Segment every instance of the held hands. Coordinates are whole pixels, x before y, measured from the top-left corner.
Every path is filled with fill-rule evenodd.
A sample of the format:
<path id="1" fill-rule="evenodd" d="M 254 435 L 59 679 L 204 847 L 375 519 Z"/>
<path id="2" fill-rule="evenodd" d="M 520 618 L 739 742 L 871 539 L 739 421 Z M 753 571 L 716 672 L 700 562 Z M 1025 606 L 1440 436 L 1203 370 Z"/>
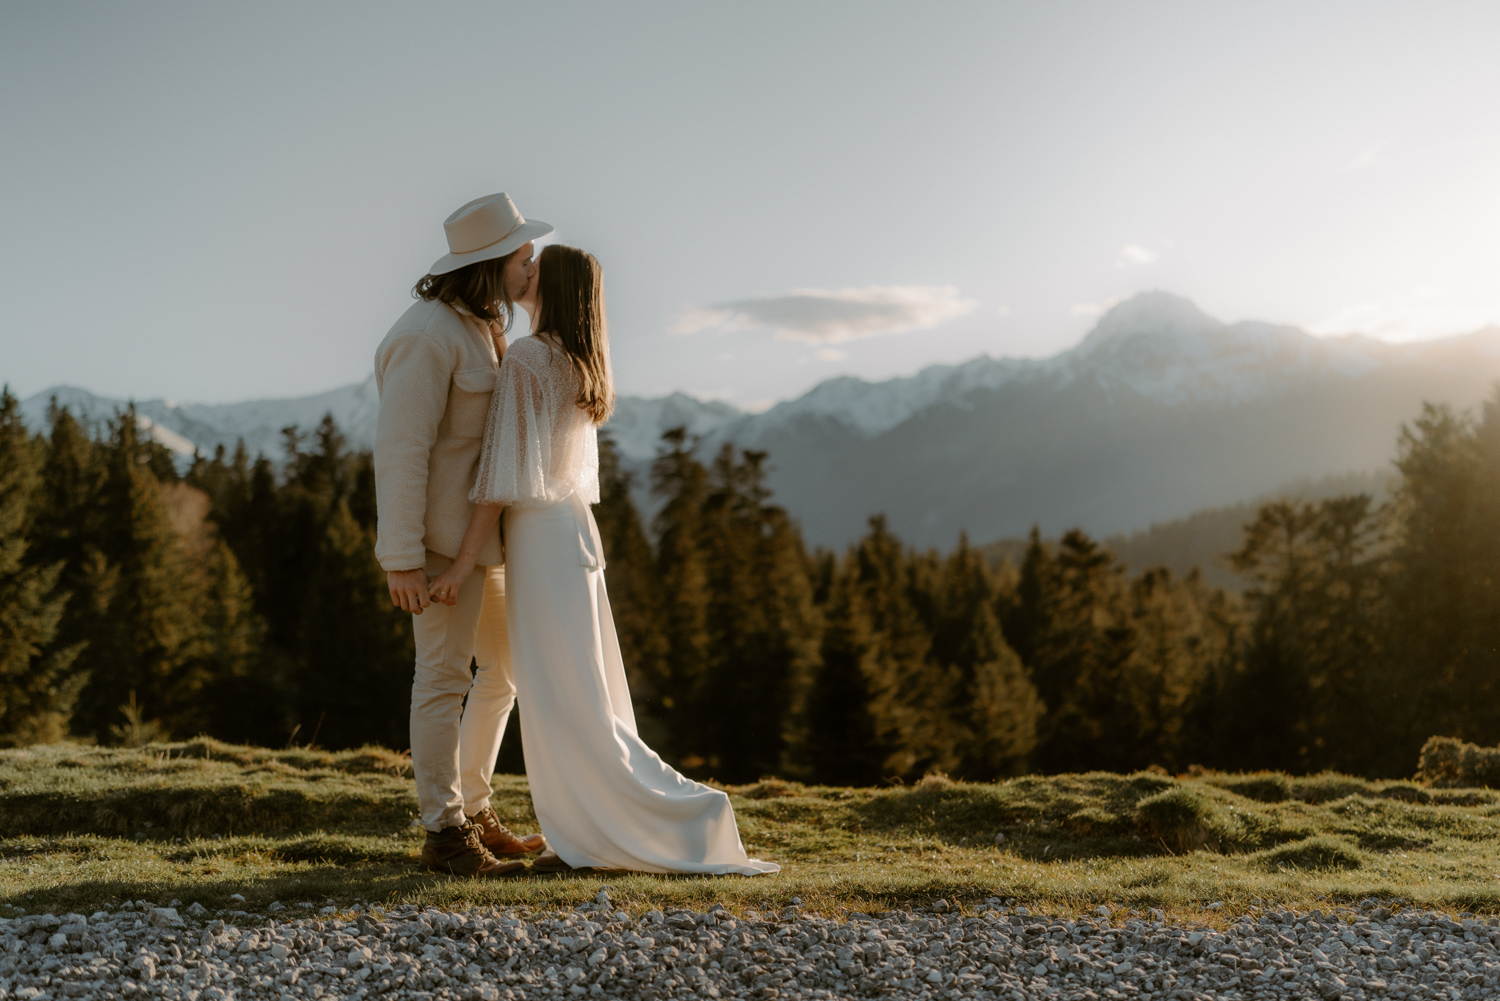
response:
<path id="1" fill-rule="evenodd" d="M 428 576 L 423 568 L 404 571 L 388 571 L 387 575 L 388 587 L 393 605 L 403 610 L 418 615 L 432 602 L 429 597 Z"/>
<path id="2" fill-rule="evenodd" d="M 451 606 L 456 604 L 459 589 L 472 573 L 475 565 L 472 560 L 466 560 L 461 556 L 428 585 L 427 594 L 431 601 L 444 603 Z"/>
<path id="3" fill-rule="evenodd" d="M 498 506 L 475 504 L 470 521 L 456 558 L 453 563 L 428 585 L 427 594 L 431 601 L 439 601 L 451 606 L 456 605 L 459 590 L 474 572 L 478 556 L 485 544 L 492 536 L 503 509 Z"/>

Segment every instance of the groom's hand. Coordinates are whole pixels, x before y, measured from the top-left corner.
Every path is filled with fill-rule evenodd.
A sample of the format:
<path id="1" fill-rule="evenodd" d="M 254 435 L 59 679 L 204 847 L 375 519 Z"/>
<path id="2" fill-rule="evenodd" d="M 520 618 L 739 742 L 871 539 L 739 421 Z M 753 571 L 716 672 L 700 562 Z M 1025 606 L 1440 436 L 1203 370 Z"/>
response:
<path id="1" fill-rule="evenodd" d="M 422 610 L 431 604 L 428 592 L 428 576 L 423 568 L 405 571 L 387 571 L 388 587 L 393 605 L 416 615 L 422 614 Z"/>

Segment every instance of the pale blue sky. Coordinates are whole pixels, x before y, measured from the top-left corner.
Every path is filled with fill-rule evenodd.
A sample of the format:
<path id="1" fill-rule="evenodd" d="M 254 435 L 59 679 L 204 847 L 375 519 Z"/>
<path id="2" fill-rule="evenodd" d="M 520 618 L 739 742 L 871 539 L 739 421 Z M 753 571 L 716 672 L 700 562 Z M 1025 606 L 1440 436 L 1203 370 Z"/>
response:
<path id="1" fill-rule="evenodd" d="M 408 303 L 408 288 L 445 249 L 440 221 L 463 201 L 498 189 L 604 262 L 620 390 L 648 396 L 678 389 L 746 405 L 795 395 L 836 373 L 883 378 L 978 355 L 1048 355 L 1076 343 L 1102 305 L 1147 287 L 1179 292 L 1225 320 L 1255 318 L 1404 339 L 1457 332 L 1500 320 L 1500 59 L 1500 5 L 1492 3 L 757 3 L 752 4 L 16 3 L 0 4 L 0 377 L 23 396 L 64 381 L 110 395 L 216 401 L 314 392 L 363 378 L 378 340 Z"/>

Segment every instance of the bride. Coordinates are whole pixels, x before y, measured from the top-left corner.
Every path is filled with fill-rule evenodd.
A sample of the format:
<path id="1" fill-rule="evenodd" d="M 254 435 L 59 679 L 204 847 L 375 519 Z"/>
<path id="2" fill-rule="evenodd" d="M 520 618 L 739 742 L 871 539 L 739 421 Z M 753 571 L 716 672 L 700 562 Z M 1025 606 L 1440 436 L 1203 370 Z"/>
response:
<path id="1" fill-rule="evenodd" d="M 614 402 L 599 263 L 591 254 L 564 245 L 548 245 L 540 253 L 537 275 L 520 303 L 533 318 L 534 335 L 516 342 L 505 355 L 493 397 L 473 492 L 474 514 L 456 560 L 429 588 L 433 599 L 451 603 L 503 511 L 507 577 L 506 608 L 528 776 L 536 814 L 551 851 L 534 861 L 533 869 L 609 868 L 661 873 L 758 874 L 779 871 L 779 865 L 746 857 L 730 802 L 724 793 L 684 777 L 667 764 L 639 738 L 604 581 L 604 553 L 589 505 L 599 500 L 596 428 L 608 418 Z"/>

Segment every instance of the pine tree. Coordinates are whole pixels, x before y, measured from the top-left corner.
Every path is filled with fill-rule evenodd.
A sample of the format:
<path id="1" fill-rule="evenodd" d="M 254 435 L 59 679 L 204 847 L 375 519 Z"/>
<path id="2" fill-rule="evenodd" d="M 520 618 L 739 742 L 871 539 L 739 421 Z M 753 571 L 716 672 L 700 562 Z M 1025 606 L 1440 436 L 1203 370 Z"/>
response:
<path id="1" fill-rule="evenodd" d="M 1037 739 L 1037 725 L 1044 709 L 1019 657 L 1004 640 L 994 608 L 997 595 L 994 577 L 982 557 L 962 535 L 957 550 L 945 561 L 939 586 L 940 602 L 935 606 L 932 657 L 939 669 L 953 679 L 948 695 L 949 732 L 953 735 L 955 767 L 966 779 L 985 780 L 1022 771 Z"/>
<path id="2" fill-rule="evenodd" d="M 1464 679 L 1469 693 L 1464 729 L 1469 738 L 1491 746 L 1500 742 L 1500 576 L 1493 571 L 1500 563 L 1500 385 L 1496 386 L 1483 404 L 1473 437 L 1479 470 L 1479 488 L 1473 496 L 1474 558 L 1476 572 L 1471 580 L 1470 593 L 1474 630 L 1470 649 L 1473 659 Z M 1387 671 L 1386 686 L 1378 695 L 1390 706 L 1400 705 L 1397 687 L 1406 687 L 1406 680 L 1396 671 Z M 1396 664 L 1387 650 L 1386 661 Z"/>
<path id="3" fill-rule="evenodd" d="M 707 569 L 708 602 L 705 620 L 710 640 L 699 709 L 706 760 L 714 775 L 729 782 L 743 782 L 786 770 L 801 739 L 797 725 L 816 662 L 818 626 L 809 579 L 809 566 L 798 532 L 783 510 L 769 503 L 770 493 L 764 483 L 766 453 L 724 446 L 714 462 L 704 506 L 702 545 Z"/>
<path id="4" fill-rule="evenodd" d="M 360 527 L 373 532 L 377 526 L 377 503 L 373 454 L 369 451 L 351 453 L 345 475 L 348 486 L 346 500 L 352 516 Z"/>
<path id="5" fill-rule="evenodd" d="M 196 732 L 203 719 L 202 690 L 209 679 L 200 655 L 203 577 L 177 533 L 156 471 L 159 446 L 140 438 L 135 411 L 131 407 L 115 418 L 105 450 L 106 476 L 99 493 L 99 549 L 117 577 L 107 607 L 84 622 L 83 635 L 90 642 L 80 658 L 90 677 L 80 694 L 74 727 L 84 733 L 106 740 L 132 690 L 136 692 L 145 711 L 161 719 L 171 732 L 181 735 Z"/>
<path id="6" fill-rule="evenodd" d="M 960 745 L 960 771 L 966 778 L 990 780 L 1027 772 L 1030 754 L 1037 744 L 1039 725 L 1045 710 L 1020 658 L 1004 641 L 992 612 L 982 606 L 976 613 L 976 633 L 987 638 L 978 648 L 988 651 L 983 659 L 977 660 L 964 682 L 968 698 L 963 716 L 967 726 L 966 741 Z"/>
<path id="7" fill-rule="evenodd" d="M 374 533 L 358 524 L 346 503 L 340 500 L 329 517 L 308 586 L 298 664 L 297 705 L 302 737 L 334 749 L 372 742 L 402 747 L 407 741 L 414 649 L 409 615 L 391 606 L 383 585 L 385 576 L 374 556 Z"/>
<path id="8" fill-rule="evenodd" d="M 1392 543 L 1382 589 L 1387 595 L 1381 672 L 1371 672 L 1366 686 L 1384 731 L 1374 775 L 1407 774 L 1423 741 L 1436 734 L 1490 745 L 1500 742 L 1500 622 L 1500 584 L 1494 569 L 1500 559 L 1500 503 L 1493 492 L 1500 487 L 1500 395 L 1491 395 L 1478 420 L 1445 407 L 1428 405 L 1413 426 L 1402 429 L 1396 463 L 1402 479 L 1389 514 Z"/>
<path id="9" fill-rule="evenodd" d="M 1263 506 L 1246 530 L 1242 548 L 1231 556 L 1234 567 L 1250 581 L 1245 600 L 1253 617 L 1242 667 L 1225 692 L 1220 741 L 1232 763 L 1303 771 L 1338 766 L 1359 769 L 1375 743 L 1389 738 L 1372 736 L 1381 729 L 1373 715 L 1374 704 L 1367 696 L 1380 674 L 1378 624 L 1383 560 L 1372 553 L 1379 536 L 1378 515 L 1364 496 L 1333 499 L 1312 505 L 1280 500 Z"/>
<path id="10" fill-rule="evenodd" d="M 227 677 L 245 677 L 252 671 L 260 654 L 265 632 L 264 623 L 254 611 L 251 589 L 231 549 L 221 539 L 213 547 L 208 563 L 208 597 L 204 619 L 207 644 L 204 655 L 210 662 L 218 666 L 214 673 Z"/>
<path id="11" fill-rule="evenodd" d="M 54 657 L 72 649 L 74 658 L 70 684 L 79 688 L 88 681 L 86 671 L 77 657 L 112 599 L 118 575 L 103 553 L 103 508 L 101 494 L 106 475 L 105 450 L 66 408 L 58 408 L 54 399 L 49 409 L 49 433 L 44 445 L 39 485 L 33 493 L 31 542 L 27 558 L 32 567 L 61 566 L 60 587 L 67 597 L 53 641 L 45 655 Z"/>
<path id="12" fill-rule="evenodd" d="M 219 457 L 199 475 L 216 490 L 215 518 L 255 597 L 256 619 L 244 619 L 247 628 L 263 629 L 262 649 L 242 674 L 231 675 L 234 687 L 261 708 L 253 715 L 260 732 L 279 742 L 295 729 L 299 739 L 330 747 L 355 746 L 372 740 L 400 747 L 406 743 L 413 650 L 410 620 L 388 603 L 383 574 L 373 556 L 375 521 L 372 464 L 368 453 L 349 453 L 344 436 L 331 416 L 326 416 L 309 438 L 294 428 L 282 429 L 287 462 L 281 483 L 264 456 L 250 464 L 241 445 L 228 465 Z"/>
<path id="13" fill-rule="evenodd" d="M 933 566 L 921 567 L 889 529 L 883 514 L 869 519 L 870 530 L 853 549 L 853 556 L 876 641 L 875 654 L 879 683 L 874 687 L 872 709 L 879 738 L 889 751 L 881 769 L 883 777 L 913 779 L 930 770 L 946 771 L 957 764 L 953 734 L 949 731 L 946 710 L 953 681 L 948 672 L 939 671 L 930 659 L 933 636 L 918 607 L 932 609 L 935 575 Z"/>
<path id="14" fill-rule="evenodd" d="M 210 710 L 209 731 L 224 740 L 274 746 L 283 743 L 296 723 L 296 663 L 289 650 L 272 642 L 268 624 L 259 609 L 262 601 L 275 606 L 275 595 L 260 593 L 256 581 L 264 587 L 268 539 L 275 536 L 277 504 L 274 476 L 264 457 L 252 465 L 242 439 L 227 460 L 224 446 L 218 446 L 212 459 L 197 457 L 185 480 L 208 496 L 216 541 L 207 558 L 207 586 L 204 619 L 207 664 L 213 679 L 206 697 Z"/>
<path id="15" fill-rule="evenodd" d="M 884 775 L 885 764 L 893 749 L 882 738 L 882 728 L 875 715 L 881 681 L 874 633 L 852 555 L 833 575 L 825 607 L 820 663 L 808 701 L 804 753 L 811 777 L 819 783 L 867 786 L 876 784 Z"/>
<path id="16" fill-rule="evenodd" d="M 641 735 L 651 746 L 665 745 L 664 712 L 660 699 L 669 679 L 667 671 L 668 642 L 663 627 L 664 610 L 654 554 L 631 496 L 631 476 L 621 465 L 618 451 L 608 434 L 599 435 L 600 501 L 594 510 L 605 552 L 610 603 Z"/>
<path id="17" fill-rule="evenodd" d="M 57 587 L 63 564 L 31 565 L 27 560 L 32 521 L 33 496 L 40 482 L 41 445 L 24 426 L 18 402 L 7 387 L 0 391 L 0 743 L 25 744 L 54 741 L 65 735 L 79 681 L 69 670 L 80 649 L 76 644 L 59 646 L 55 643 L 68 596 Z"/>
<path id="18" fill-rule="evenodd" d="M 1040 588 L 1036 607 L 1027 611 L 1037 622 L 1029 668 L 1038 691 L 1048 710 L 1035 760 L 1048 772 L 1128 768 L 1133 735 L 1139 728 L 1128 712 L 1129 701 L 1124 696 L 1124 669 L 1135 639 L 1122 605 L 1122 571 L 1109 551 L 1075 528 L 1064 535 L 1045 569 L 1039 567 L 1035 579 Z M 1022 587 L 1029 585 L 1023 563 Z"/>
<path id="19" fill-rule="evenodd" d="M 1045 625 L 1044 601 L 1054 585 L 1053 577 L 1057 569 L 1051 551 L 1043 541 L 1038 527 L 1032 526 L 1013 594 L 997 605 L 1006 639 L 1024 663 L 1030 665 L 1035 663 L 1039 639 Z M 1056 699 L 1060 691 L 1049 687 L 1041 691 L 1042 697 Z"/>
<path id="20" fill-rule="evenodd" d="M 1397 704 L 1389 698 L 1389 661 L 1383 627 L 1388 617 L 1386 602 L 1389 567 L 1386 552 L 1386 511 L 1376 508 L 1368 494 L 1326 499 L 1320 503 L 1316 539 L 1321 554 L 1320 605 L 1315 657 L 1310 666 L 1312 700 L 1306 711 L 1310 740 L 1304 768 L 1352 771 L 1371 768 L 1389 745 L 1388 739 L 1377 734 L 1391 723 Z M 1411 767 L 1408 761 L 1393 773 L 1405 776 Z"/>
<path id="21" fill-rule="evenodd" d="M 1179 773 L 1194 763 L 1211 763 L 1215 758 L 1205 732 L 1207 712 L 1222 678 L 1237 656 L 1238 617 L 1222 590 L 1204 586 L 1196 569 L 1184 580 L 1176 580 L 1168 568 L 1148 569 L 1130 583 L 1128 599 L 1134 642 L 1124 675 L 1129 718 L 1136 723 L 1132 755 L 1122 767 L 1133 769 L 1155 764 Z"/>
<path id="22" fill-rule="evenodd" d="M 774 694 L 779 711 L 778 760 L 775 765 L 777 773 L 794 774 L 799 770 L 800 748 L 805 745 L 807 734 L 805 725 L 807 702 L 819 664 L 823 621 L 815 599 L 813 575 L 818 562 L 805 550 L 800 529 L 782 507 L 764 503 L 759 511 L 762 528 L 761 562 L 766 577 L 765 600 L 769 609 L 776 678 L 763 678 L 754 693 Z"/>
<path id="23" fill-rule="evenodd" d="M 328 415 L 313 434 L 312 447 L 295 428 L 282 429 L 287 462 L 280 488 L 258 468 L 253 478 L 250 515 L 262 526 L 255 533 L 266 550 L 259 567 L 258 593 L 263 597 L 258 607 L 267 622 L 273 641 L 302 664 L 309 618 L 306 611 L 332 519 L 339 504 L 347 500 L 351 488 L 350 465 L 343 435 Z M 310 729 L 315 721 L 305 721 Z"/>
<path id="24" fill-rule="evenodd" d="M 267 624 L 256 611 L 254 593 L 230 546 L 219 538 L 208 557 L 203 618 L 204 635 L 201 656 L 209 678 L 204 692 L 207 731 L 220 739 L 273 747 L 285 740 L 293 724 L 289 693 L 294 689 L 287 675 L 287 664 L 266 643 Z"/>
<path id="25" fill-rule="evenodd" d="M 685 429 L 676 427 L 663 434 L 663 447 L 652 465 L 652 491 L 663 503 L 652 523 L 657 540 L 657 564 L 663 605 L 662 632 L 668 645 L 660 688 L 662 714 L 672 743 L 665 751 L 683 767 L 692 770 L 706 765 L 704 728 L 698 714 L 707 673 L 710 642 L 708 623 L 708 577 L 703 510 L 707 494 L 707 470 L 695 459 L 696 441 L 689 442 Z"/>

